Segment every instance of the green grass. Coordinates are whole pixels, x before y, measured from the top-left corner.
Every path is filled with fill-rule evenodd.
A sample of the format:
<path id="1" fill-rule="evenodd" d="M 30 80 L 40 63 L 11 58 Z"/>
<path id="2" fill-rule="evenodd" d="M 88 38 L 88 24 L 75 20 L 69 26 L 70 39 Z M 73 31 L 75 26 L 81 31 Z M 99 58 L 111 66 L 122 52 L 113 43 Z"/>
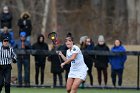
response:
<path id="1" fill-rule="evenodd" d="M 14 88 L 12 86 L 11 90 L 11 93 L 66 93 L 66 90 L 63 88 L 57 89 L 59 88 Z M 140 90 L 129 90 L 123 89 L 124 90 L 120 89 L 116 90 L 118 89 L 80 89 L 79 87 L 78 92 L 79 93 L 140 93 Z M 4 92 L 3 92 L 1 93 L 6 93 Z"/>

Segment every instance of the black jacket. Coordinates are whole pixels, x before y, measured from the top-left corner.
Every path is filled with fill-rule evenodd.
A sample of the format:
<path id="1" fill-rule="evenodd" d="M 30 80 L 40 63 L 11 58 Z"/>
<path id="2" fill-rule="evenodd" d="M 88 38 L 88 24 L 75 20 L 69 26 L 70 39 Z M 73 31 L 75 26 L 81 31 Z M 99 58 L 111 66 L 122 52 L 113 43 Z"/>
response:
<path id="1" fill-rule="evenodd" d="M 48 52 L 48 44 L 44 42 L 44 36 L 43 35 L 39 35 L 36 43 L 33 44 L 32 47 L 33 50 L 36 50 L 36 53 L 32 55 L 35 56 L 35 61 L 38 62 L 45 62 L 46 60 L 46 56 L 48 55 L 45 55 L 45 53 L 46 49 Z M 39 41 L 40 37 L 43 37 L 43 42 L 41 42 Z M 43 51 L 44 49 L 45 51 Z M 41 51 L 40 52 L 40 50 L 41 50 Z"/>
<path id="2" fill-rule="evenodd" d="M 100 68 L 107 68 L 108 67 L 109 57 L 104 55 L 97 55 L 93 56 L 95 57 L 95 67 Z M 96 51 L 109 51 L 109 48 L 106 44 L 100 45 L 99 44 L 95 46 L 94 49 Z"/>
<path id="3" fill-rule="evenodd" d="M 22 18 L 18 20 L 19 31 L 19 35 L 21 31 L 22 33 L 22 31 L 26 32 L 26 36 L 30 36 L 31 34 L 32 27 L 31 20 L 29 19 L 24 19 Z M 24 24 L 24 21 L 26 21 L 26 24 Z"/>
<path id="4" fill-rule="evenodd" d="M 92 68 L 93 64 L 93 57 L 92 56 L 88 54 L 88 52 L 93 50 L 94 48 L 94 44 L 90 44 L 92 45 L 86 45 L 85 49 L 84 47 L 83 49 L 84 61 L 88 68 Z"/>
<path id="5" fill-rule="evenodd" d="M 59 73 L 63 72 L 63 70 L 60 65 L 61 65 L 62 60 L 60 56 L 54 52 L 57 51 L 54 49 L 53 49 L 50 51 L 54 53 L 55 54 L 48 56 L 48 61 L 52 62 L 51 63 L 51 73 Z M 59 46 L 57 50 L 58 50 L 60 50 L 61 46 Z"/>
<path id="6" fill-rule="evenodd" d="M 3 28 L 5 26 L 9 27 L 7 28 L 12 28 L 12 14 L 10 13 L 2 13 L 0 17 L 1 23 L 1 28 Z"/>

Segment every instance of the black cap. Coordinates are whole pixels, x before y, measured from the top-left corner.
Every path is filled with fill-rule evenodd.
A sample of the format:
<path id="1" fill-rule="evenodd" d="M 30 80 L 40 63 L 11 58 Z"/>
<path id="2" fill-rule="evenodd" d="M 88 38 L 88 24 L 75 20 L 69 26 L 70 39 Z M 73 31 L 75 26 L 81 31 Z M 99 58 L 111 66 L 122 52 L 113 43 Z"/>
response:
<path id="1" fill-rule="evenodd" d="M 7 40 L 9 41 L 9 37 L 2 37 L 2 41 Z"/>

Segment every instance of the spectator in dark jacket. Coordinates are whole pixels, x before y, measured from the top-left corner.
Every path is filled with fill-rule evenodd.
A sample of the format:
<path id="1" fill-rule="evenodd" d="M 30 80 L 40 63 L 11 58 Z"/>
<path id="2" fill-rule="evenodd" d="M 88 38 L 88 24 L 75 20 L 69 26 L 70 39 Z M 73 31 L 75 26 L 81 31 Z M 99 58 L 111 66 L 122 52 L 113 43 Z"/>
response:
<path id="1" fill-rule="evenodd" d="M 93 79 L 92 70 L 93 64 L 93 60 L 92 55 L 91 57 L 88 53 L 87 55 L 86 52 L 93 50 L 94 46 L 94 43 L 93 43 L 91 38 L 87 38 L 85 41 L 85 48 L 83 49 L 85 52 L 84 59 L 86 66 L 87 64 L 88 69 L 88 73 L 90 80 L 90 86 L 93 86 Z"/>
<path id="2" fill-rule="evenodd" d="M 56 50 L 59 51 L 61 49 L 61 46 L 58 43 L 56 43 L 56 46 L 54 44 L 52 49 L 51 52 L 54 52 L 55 54 L 49 56 L 48 59 L 51 62 L 51 73 L 53 73 L 53 87 L 56 87 L 56 83 L 57 83 L 57 75 L 59 77 L 59 84 L 60 86 L 63 86 L 63 78 L 62 78 L 62 72 L 63 72 L 63 70 L 60 65 L 61 65 L 62 61 L 61 57 L 59 57 L 59 55 L 57 53 L 55 53 Z M 57 42 L 57 41 L 56 41 Z"/>
<path id="3" fill-rule="evenodd" d="M 4 6 L 3 9 L 3 10 L 0 16 L 1 26 L 0 25 L 1 29 L 1 32 L 3 32 L 3 28 L 6 26 L 7 27 L 13 41 L 14 39 L 14 35 L 12 27 L 12 21 L 13 17 L 12 19 L 12 14 L 9 10 L 8 6 Z"/>
<path id="4" fill-rule="evenodd" d="M 48 44 L 44 42 L 44 37 L 42 34 L 38 36 L 37 41 L 37 42 L 32 45 L 32 49 L 36 50 L 37 51 L 36 54 L 33 54 L 33 55 L 35 58 L 35 84 L 38 85 L 39 83 L 38 78 L 39 80 L 39 73 L 41 68 L 41 76 L 40 74 L 41 78 L 40 76 L 41 81 L 40 79 L 40 84 L 43 85 L 44 83 L 44 70 L 45 70 L 46 56 L 48 55 L 44 54 L 43 50 L 48 51 L 49 49 L 48 48 Z M 37 50 L 42 50 L 42 52 L 40 52 Z"/>
<path id="5" fill-rule="evenodd" d="M 30 20 L 31 15 L 27 12 L 23 12 L 21 15 L 21 17 L 18 21 L 19 30 L 19 34 L 21 32 L 26 32 L 26 37 L 27 41 L 30 41 L 31 31 L 32 31 L 32 27 L 31 18 Z"/>
<path id="6" fill-rule="evenodd" d="M 124 67 L 124 63 L 125 63 L 127 58 L 126 55 L 115 55 L 117 56 L 112 56 L 110 57 L 111 71 L 112 82 L 115 88 L 116 86 L 116 77 L 118 74 L 118 85 L 121 86 L 122 84 L 122 79 Z M 122 44 L 120 40 L 115 40 L 114 46 L 112 47 L 111 51 L 114 52 L 125 52 L 126 50 Z"/>
<path id="7" fill-rule="evenodd" d="M 3 9 L 3 10 L 0 16 L 1 24 L 1 28 L 5 28 L 3 27 L 6 26 L 10 29 L 12 29 L 12 15 L 9 11 L 8 6 L 4 6 Z"/>
<path id="8" fill-rule="evenodd" d="M 24 67 L 24 82 L 25 86 L 30 86 L 30 54 L 18 54 L 18 58 L 17 56 L 18 60 L 17 64 L 18 70 L 18 80 L 19 86 L 22 86 L 22 64 Z M 26 33 L 25 32 L 21 32 L 20 35 L 20 39 L 16 41 L 15 45 L 14 43 L 14 48 L 17 49 L 23 50 L 27 50 L 31 49 L 30 41 L 29 43 L 26 39 Z"/>
<path id="9" fill-rule="evenodd" d="M 97 70 L 98 78 L 98 82 L 100 86 L 102 82 L 102 72 L 103 72 L 105 87 L 107 84 L 107 78 L 108 80 L 107 76 L 108 76 L 107 70 L 109 59 L 109 57 L 104 55 L 95 55 L 95 66 Z M 105 44 L 105 41 L 103 35 L 99 35 L 98 42 L 98 43 L 94 48 L 95 51 L 109 51 L 109 47 Z"/>

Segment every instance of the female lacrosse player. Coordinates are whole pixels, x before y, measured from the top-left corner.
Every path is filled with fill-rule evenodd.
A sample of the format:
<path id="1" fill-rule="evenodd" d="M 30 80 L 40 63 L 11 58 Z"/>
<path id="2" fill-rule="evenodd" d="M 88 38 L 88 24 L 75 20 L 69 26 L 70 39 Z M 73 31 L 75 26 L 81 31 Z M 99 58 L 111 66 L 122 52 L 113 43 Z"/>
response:
<path id="1" fill-rule="evenodd" d="M 71 63 L 70 71 L 68 77 L 67 83 L 66 85 L 67 93 L 77 93 L 77 90 L 80 84 L 84 81 L 85 81 L 87 73 L 88 68 L 87 67 L 85 63 L 84 62 L 83 56 L 81 51 L 78 46 L 74 45 L 73 42 L 73 38 L 71 37 L 66 37 L 65 41 L 66 45 L 69 49 L 67 50 L 66 57 L 61 53 L 63 52 L 59 52 L 59 54 L 62 58 L 64 61 L 65 62 L 61 63 L 61 65 L 62 69 L 64 65 L 67 64 Z"/>

